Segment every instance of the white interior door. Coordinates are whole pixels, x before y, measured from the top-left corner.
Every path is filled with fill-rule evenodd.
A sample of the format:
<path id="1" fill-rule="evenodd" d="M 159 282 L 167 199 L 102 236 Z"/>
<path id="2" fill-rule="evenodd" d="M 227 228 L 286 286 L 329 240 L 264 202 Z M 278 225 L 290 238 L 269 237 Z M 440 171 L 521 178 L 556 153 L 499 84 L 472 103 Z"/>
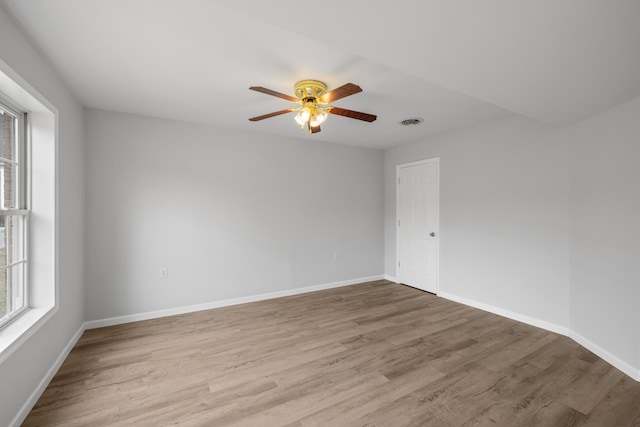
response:
<path id="1" fill-rule="evenodd" d="M 401 283 L 434 293 L 438 293 L 439 235 L 439 158 L 427 160 L 397 166 L 397 279 Z"/>

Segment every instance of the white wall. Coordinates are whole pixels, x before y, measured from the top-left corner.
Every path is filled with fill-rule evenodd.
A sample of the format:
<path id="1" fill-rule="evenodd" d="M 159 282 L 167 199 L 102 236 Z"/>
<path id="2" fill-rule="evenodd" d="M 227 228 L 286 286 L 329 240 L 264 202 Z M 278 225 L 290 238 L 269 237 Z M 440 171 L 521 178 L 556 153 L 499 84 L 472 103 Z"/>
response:
<path id="1" fill-rule="evenodd" d="M 295 140 L 222 130 L 210 127 L 96 110 L 87 110 L 87 276 L 86 311 L 88 321 L 218 301 L 379 275 L 383 274 L 383 151 L 314 142 L 313 137 Z M 168 267 L 169 278 L 161 279 L 160 270 Z M 334 261 L 334 252 L 339 253 L 339 261 Z"/>
<path id="2" fill-rule="evenodd" d="M 385 204 L 385 273 L 390 276 L 396 275 L 395 165 L 408 162 L 440 156 L 440 267 L 440 292 L 531 317 L 561 327 L 569 325 L 569 255 L 568 152 L 568 146 L 560 138 L 555 129 L 521 117 L 511 116 L 501 120 L 436 137 L 428 141 L 388 150 L 385 156 L 386 189 Z"/>
<path id="3" fill-rule="evenodd" d="M 605 113 L 567 129 L 567 136 L 571 143 L 571 216 L 572 220 L 571 235 L 571 328 L 583 337 L 605 349 L 622 360 L 640 370 L 640 97 L 616 107 Z"/>
<path id="4" fill-rule="evenodd" d="M 13 72 L 58 109 L 58 160 L 57 231 L 57 271 L 59 311 L 21 346 L 0 364 L 0 425 L 8 426 L 34 392 L 41 386 L 41 382 L 83 323 L 83 302 L 84 298 L 83 281 L 83 247 L 84 211 L 83 163 L 84 149 L 83 111 L 67 90 L 52 68 L 28 42 L 4 10 L 0 6 L 0 61 Z"/>
<path id="5" fill-rule="evenodd" d="M 567 334 L 636 379 L 640 380 L 640 122 L 640 97 L 571 127 L 553 128 L 516 116 L 440 136 L 430 140 L 389 150 L 385 154 L 385 274 L 395 276 L 396 247 L 395 238 L 395 165 L 437 156 L 441 158 L 441 293 L 480 307 L 488 307 Z"/>

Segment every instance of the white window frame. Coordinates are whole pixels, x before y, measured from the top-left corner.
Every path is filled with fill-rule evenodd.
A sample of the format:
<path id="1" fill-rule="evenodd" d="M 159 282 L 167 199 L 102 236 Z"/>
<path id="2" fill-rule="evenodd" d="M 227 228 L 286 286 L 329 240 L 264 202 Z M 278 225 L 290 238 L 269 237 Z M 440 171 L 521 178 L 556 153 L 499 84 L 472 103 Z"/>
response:
<path id="1" fill-rule="evenodd" d="M 29 280 L 29 210 L 28 201 L 29 163 L 27 153 L 29 153 L 28 126 L 29 115 L 12 104 L 12 101 L 0 96 L 0 108 L 17 119 L 16 136 L 14 159 L 0 157 L 2 163 L 13 165 L 17 169 L 16 178 L 14 207 L 8 208 L 0 207 L 0 215 L 22 217 L 18 237 L 21 241 L 17 244 L 22 253 L 18 260 L 0 267 L 0 272 L 7 271 L 22 264 L 22 274 L 15 275 L 19 281 L 18 285 L 11 284 L 12 289 L 7 291 L 7 299 L 19 300 L 20 308 L 11 311 L 0 318 L 0 330 L 12 321 L 20 316 L 29 309 L 29 295 L 30 291 Z M 14 300 L 11 305 L 16 305 Z"/>
<path id="2" fill-rule="evenodd" d="M 29 258 L 28 279 L 28 307 L 22 314 L 0 328 L 0 364 L 2 364 L 56 315 L 59 310 L 59 288 L 60 276 L 58 264 L 59 245 L 58 200 L 58 133 L 59 112 L 56 106 L 43 96 L 13 69 L 0 59 L 0 97 L 4 100 L 8 100 L 15 110 L 28 112 L 28 121 L 25 133 L 28 143 L 26 156 L 29 166 L 29 178 L 25 198 L 29 208 L 29 239 L 28 254 Z"/>

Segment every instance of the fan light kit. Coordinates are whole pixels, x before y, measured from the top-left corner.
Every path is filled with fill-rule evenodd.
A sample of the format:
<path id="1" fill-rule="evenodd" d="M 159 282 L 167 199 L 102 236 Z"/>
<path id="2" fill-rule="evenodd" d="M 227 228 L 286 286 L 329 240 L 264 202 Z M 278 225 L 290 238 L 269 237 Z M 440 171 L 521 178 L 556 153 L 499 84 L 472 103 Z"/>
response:
<path id="1" fill-rule="evenodd" d="M 360 87 L 352 83 L 348 83 L 331 91 L 327 92 L 327 86 L 322 82 L 315 80 L 304 80 L 297 83 L 294 88 L 295 98 L 291 96 L 262 87 L 253 86 L 248 89 L 285 99 L 299 104 L 299 108 L 291 108 L 251 118 L 250 121 L 257 121 L 291 112 L 296 112 L 294 119 L 303 130 L 306 124 L 309 134 L 320 133 L 320 125 L 325 122 L 329 114 L 337 115 L 369 122 L 375 121 L 377 116 L 370 114 L 335 107 L 327 105 L 333 101 L 358 93 L 362 91 Z"/>
<path id="2" fill-rule="evenodd" d="M 295 117 L 295 120 L 303 130 L 306 123 L 309 129 L 317 127 L 326 120 L 328 115 L 327 108 L 319 105 L 318 98 L 326 93 L 326 85 L 321 82 L 313 80 L 305 80 L 295 84 L 295 95 L 299 98 L 301 105 Z"/>

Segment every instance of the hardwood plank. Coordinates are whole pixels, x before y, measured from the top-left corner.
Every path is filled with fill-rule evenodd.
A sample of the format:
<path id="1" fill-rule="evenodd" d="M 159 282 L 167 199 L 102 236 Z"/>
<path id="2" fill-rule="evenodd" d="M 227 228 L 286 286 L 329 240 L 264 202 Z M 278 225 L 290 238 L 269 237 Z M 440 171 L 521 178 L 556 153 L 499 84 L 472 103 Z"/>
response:
<path id="1" fill-rule="evenodd" d="M 591 412 L 587 418 L 585 424 L 587 426 L 640 426 L 640 388 L 639 383 L 624 375 L 623 378 L 607 393 L 603 399 Z"/>
<path id="2" fill-rule="evenodd" d="M 386 403 L 400 398 L 417 390 L 432 382 L 441 378 L 445 375 L 430 367 L 425 367 L 409 371 L 378 387 L 344 400 L 337 404 L 309 416 L 301 420 L 302 426 L 322 427 L 350 423 L 367 416 L 374 412 Z"/>
<path id="3" fill-rule="evenodd" d="M 139 425 L 226 426 L 230 425 L 307 427 L 312 426 L 521 426 L 640 426 L 640 385 L 571 340 L 546 331 L 459 304 L 407 287 L 382 280 L 341 288 L 86 331 L 26 419 L 24 426 L 88 426 Z"/>
<path id="4" fill-rule="evenodd" d="M 619 371 L 601 359 L 597 359 L 594 363 L 589 366 L 583 375 L 580 376 L 562 392 L 558 399 L 559 402 L 584 414 L 589 415 L 593 409 L 620 381 L 624 375 Z M 640 406 L 640 399 L 637 404 Z"/>

